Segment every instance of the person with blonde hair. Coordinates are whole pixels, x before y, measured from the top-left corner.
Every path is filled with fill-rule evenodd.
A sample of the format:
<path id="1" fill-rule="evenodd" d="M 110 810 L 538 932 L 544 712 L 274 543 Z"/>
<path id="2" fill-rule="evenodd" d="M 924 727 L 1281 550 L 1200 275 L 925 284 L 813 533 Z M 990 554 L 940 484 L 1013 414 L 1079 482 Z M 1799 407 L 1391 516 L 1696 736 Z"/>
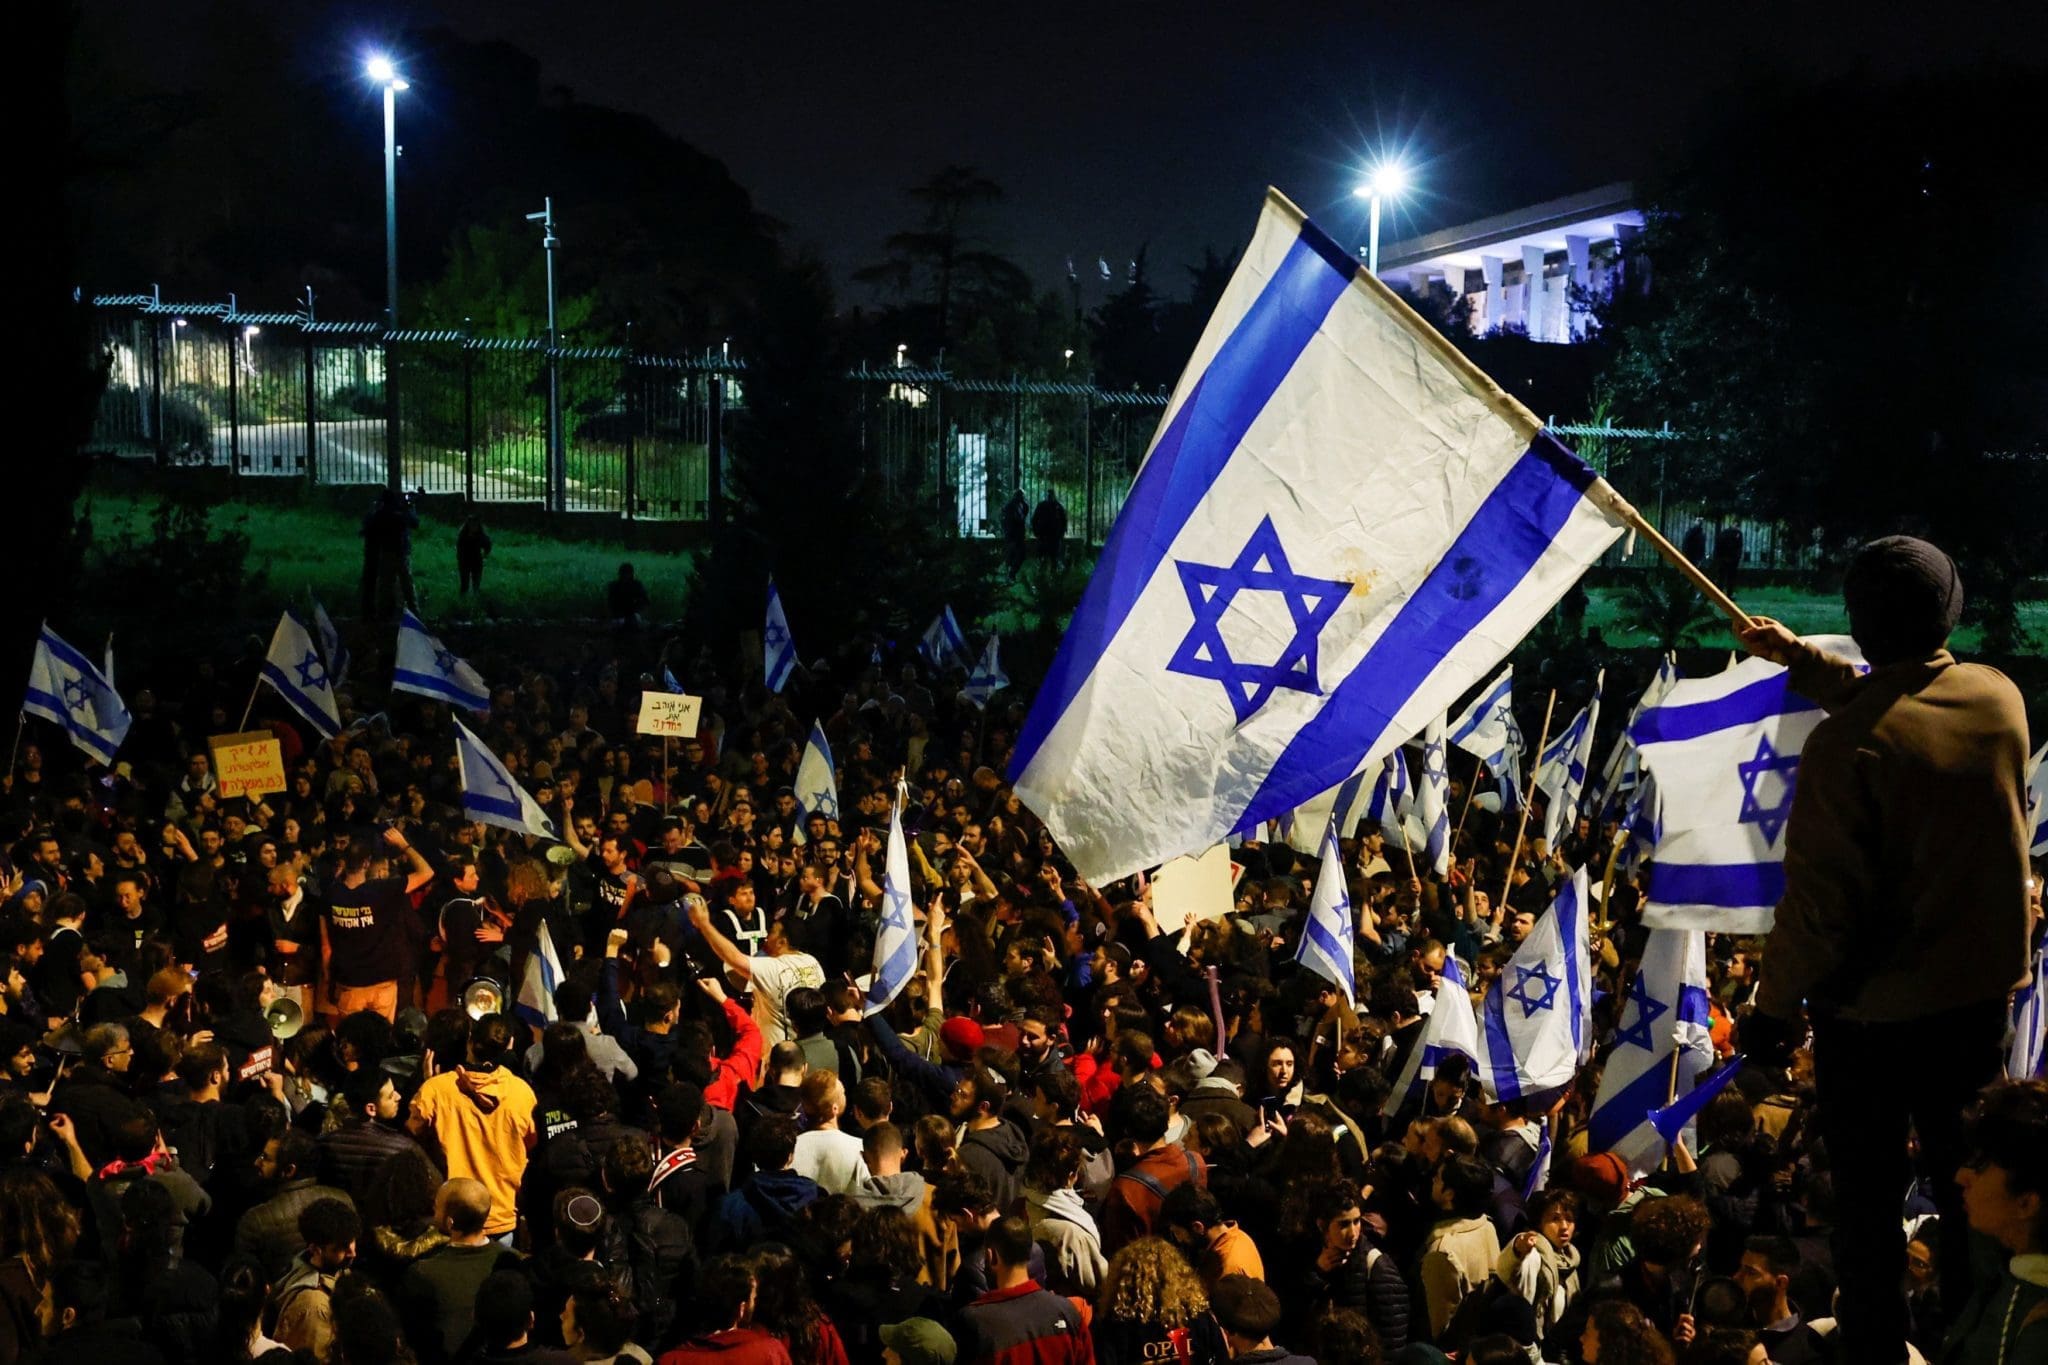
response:
<path id="1" fill-rule="evenodd" d="M 1212 1315 L 1202 1283 L 1181 1253 L 1161 1237 L 1142 1237 L 1112 1255 L 1103 1276 L 1091 1329 L 1098 1365 L 1155 1361 L 1196 1362 L 1228 1360 L 1230 1352 Z"/>
<path id="2" fill-rule="evenodd" d="M 800 1088 L 802 1111 L 808 1126 L 797 1139 L 794 1170 L 815 1182 L 824 1194 L 852 1194 L 868 1176 L 861 1138 L 840 1130 L 839 1121 L 846 1107 L 846 1091 L 838 1074 L 824 1069 L 810 1069 Z"/>

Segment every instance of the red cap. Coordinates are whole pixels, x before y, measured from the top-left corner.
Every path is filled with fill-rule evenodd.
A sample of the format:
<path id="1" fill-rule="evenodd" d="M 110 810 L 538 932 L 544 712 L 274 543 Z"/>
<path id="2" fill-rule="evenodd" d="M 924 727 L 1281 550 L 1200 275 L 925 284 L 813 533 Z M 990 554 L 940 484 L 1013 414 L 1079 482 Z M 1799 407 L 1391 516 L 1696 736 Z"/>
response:
<path id="1" fill-rule="evenodd" d="M 940 1031 L 941 1040 L 949 1055 L 963 1059 L 972 1057 L 985 1041 L 984 1029 L 975 1021 L 964 1017 L 953 1017 L 947 1019 Z"/>
<path id="2" fill-rule="evenodd" d="M 1612 1152 L 1601 1152 L 1583 1158 L 1572 1165 L 1569 1181 L 1571 1188 L 1586 1196 L 1595 1213 L 1605 1213 L 1618 1207 L 1626 1196 L 1630 1185 L 1630 1173 L 1626 1163 Z"/>

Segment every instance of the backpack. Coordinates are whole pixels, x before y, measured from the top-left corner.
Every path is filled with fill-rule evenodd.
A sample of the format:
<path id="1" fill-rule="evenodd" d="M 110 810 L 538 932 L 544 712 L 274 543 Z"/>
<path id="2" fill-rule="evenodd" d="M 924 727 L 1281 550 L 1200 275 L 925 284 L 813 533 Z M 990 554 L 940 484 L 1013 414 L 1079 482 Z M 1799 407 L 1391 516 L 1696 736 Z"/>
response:
<path id="1" fill-rule="evenodd" d="M 1139 1184 L 1163 1201 L 1167 1193 L 1161 1182 L 1149 1173 L 1134 1169 L 1117 1174 L 1116 1179 L 1127 1179 Z M 1200 1177 L 1194 1156 L 1183 1148 L 1182 1153 L 1187 1165 L 1189 1178 L 1192 1182 Z"/>

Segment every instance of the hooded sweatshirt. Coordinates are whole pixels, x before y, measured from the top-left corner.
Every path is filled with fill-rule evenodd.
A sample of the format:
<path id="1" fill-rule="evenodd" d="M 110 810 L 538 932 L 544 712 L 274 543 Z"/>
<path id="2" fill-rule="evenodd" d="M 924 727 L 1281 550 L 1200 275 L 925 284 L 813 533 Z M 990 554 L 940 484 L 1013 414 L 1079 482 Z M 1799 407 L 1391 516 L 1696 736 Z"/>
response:
<path id="1" fill-rule="evenodd" d="M 1059 1293 L 1093 1299 L 1107 1267 L 1096 1222 L 1077 1190 L 1067 1187 L 1046 1191 L 1026 1186 L 1022 1195 L 1034 1240 L 1045 1248 L 1047 1256 L 1047 1287 Z"/>
<path id="2" fill-rule="evenodd" d="M 922 1212 L 928 1187 L 922 1175 L 914 1172 L 900 1172 L 892 1175 L 882 1176 L 867 1175 L 852 1191 L 852 1197 L 864 1208 L 887 1207 L 914 1219 Z"/>
<path id="3" fill-rule="evenodd" d="M 959 1147 L 960 1159 L 972 1173 L 987 1181 L 996 1198 L 998 1208 L 1006 1214 L 1013 1209 L 1020 1194 L 1018 1177 L 1029 1155 L 1028 1141 L 1022 1129 L 1006 1119 L 985 1130 L 971 1130 L 962 1135 Z"/>
<path id="4" fill-rule="evenodd" d="M 493 1238 L 511 1231 L 517 1226 L 519 1189 L 536 1131 L 534 1116 L 537 1100 L 527 1083 L 501 1067 L 471 1069 L 467 1064 L 431 1077 L 416 1092 L 411 1105 L 412 1118 L 431 1128 L 446 1158 L 448 1178 L 473 1178 L 484 1184 L 491 1194 L 491 1212 L 484 1231 Z"/>
<path id="5" fill-rule="evenodd" d="M 792 1170 L 762 1172 L 726 1195 L 719 1209 L 723 1246 L 736 1248 L 780 1237 L 821 1193 L 818 1184 Z"/>

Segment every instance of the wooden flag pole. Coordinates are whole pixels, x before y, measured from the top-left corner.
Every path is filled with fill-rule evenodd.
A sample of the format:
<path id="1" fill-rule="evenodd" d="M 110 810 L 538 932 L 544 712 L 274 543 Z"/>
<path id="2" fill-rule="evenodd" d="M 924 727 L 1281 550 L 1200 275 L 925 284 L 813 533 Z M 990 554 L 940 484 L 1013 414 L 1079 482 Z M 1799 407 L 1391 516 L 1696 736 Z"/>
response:
<path id="1" fill-rule="evenodd" d="M 1547 743 L 1557 692 L 1552 688 L 1549 695 L 1536 754 L 1536 763 L 1531 772 L 1528 786 L 1524 792 L 1515 840 L 1511 848 L 1502 896 L 1495 910 L 1496 916 L 1504 914 L 1513 883 L 1513 874 L 1518 863 L 1535 790 L 1536 778 Z"/>
<path id="2" fill-rule="evenodd" d="M 262 683 L 260 672 L 258 678 L 252 689 L 250 697 L 240 722 L 237 728 L 237 733 L 243 733 L 247 731 L 248 720 Z"/>
<path id="3" fill-rule="evenodd" d="M 1611 896 L 1617 873 L 1619 856 L 1626 839 L 1625 831 L 1614 843 L 1604 871 L 1602 900 L 1598 918 L 1599 928 L 1604 936 L 1612 930 L 1613 918 L 1611 907 Z"/>

